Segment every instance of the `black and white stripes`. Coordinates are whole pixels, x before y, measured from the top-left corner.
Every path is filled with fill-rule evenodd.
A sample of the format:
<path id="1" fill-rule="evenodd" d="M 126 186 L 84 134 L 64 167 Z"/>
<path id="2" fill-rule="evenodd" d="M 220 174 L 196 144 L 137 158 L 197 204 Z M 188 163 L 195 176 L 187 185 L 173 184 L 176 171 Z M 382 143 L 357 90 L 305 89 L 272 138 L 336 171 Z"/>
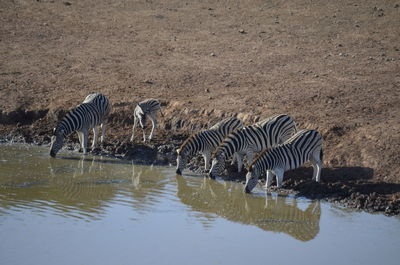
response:
<path id="1" fill-rule="evenodd" d="M 243 157 L 245 154 L 249 164 L 253 161 L 254 153 L 262 151 L 282 143 L 291 137 L 296 131 L 296 126 L 294 120 L 288 115 L 280 114 L 282 115 L 276 115 L 269 118 L 254 125 L 248 126 L 234 132 L 227 136 L 227 137 L 217 149 L 213 160 L 212 161 L 212 166 L 209 175 L 211 178 L 215 178 L 216 176 L 220 176 L 225 168 L 225 161 L 231 157 L 235 153 L 237 153 L 238 170 L 240 173 L 243 163 Z"/>
<path id="2" fill-rule="evenodd" d="M 77 130 L 79 140 L 84 153 L 87 153 L 88 131 L 93 128 L 94 134 L 92 146 L 93 148 L 96 144 L 96 140 L 98 132 L 97 126 L 101 125 L 102 129 L 102 141 L 104 140 L 105 130 L 105 123 L 111 110 L 111 106 L 108 99 L 104 95 L 95 93 L 97 94 L 91 94 L 86 97 L 83 103 L 79 105 L 74 109 L 68 112 L 64 118 L 58 123 L 54 131 L 51 141 L 51 145 L 50 156 L 55 157 L 57 153 L 62 147 L 64 138 L 68 135 Z"/>
<path id="3" fill-rule="evenodd" d="M 224 120 L 212 126 L 209 130 L 205 130 L 193 135 L 183 142 L 183 143 L 179 149 L 177 149 L 177 168 L 176 173 L 181 174 L 186 165 L 188 158 L 200 152 L 203 156 L 205 161 L 205 169 L 208 170 L 209 166 L 209 162 L 211 154 L 214 150 L 223 140 L 228 134 L 238 129 L 243 127 L 243 123 L 238 119 L 233 117 Z"/>
<path id="4" fill-rule="evenodd" d="M 312 164 L 314 169 L 313 174 L 313 179 L 319 183 L 322 166 L 322 158 L 323 154 L 322 147 L 322 143 L 323 139 L 320 133 L 314 130 L 301 130 L 294 135 L 287 141 L 283 144 L 268 150 L 267 150 L 254 160 L 246 176 L 245 192 L 250 192 L 257 185 L 259 176 L 266 173 L 267 175 L 266 187 L 269 187 L 272 180 L 272 174 L 276 175 L 277 186 L 281 187 L 283 179 L 283 175 L 285 171 L 299 167 L 309 160 Z"/>
<path id="5" fill-rule="evenodd" d="M 138 104 L 134 110 L 134 123 L 132 131 L 132 135 L 130 140 L 133 141 L 135 136 L 135 128 L 137 125 L 137 123 L 139 123 L 142 129 L 143 133 L 143 140 L 145 143 L 146 139 L 145 133 L 146 125 L 146 121 L 149 117 L 152 123 L 152 129 L 148 139 L 151 140 L 153 136 L 155 128 L 157 127 L 157 122 L 156 118 L 158 110 L 161 114 L 163 117 L 163 113 L 161 111 L 161 105 L 159 101 L 154 99 L 150 99 L 139 102 Z"/>

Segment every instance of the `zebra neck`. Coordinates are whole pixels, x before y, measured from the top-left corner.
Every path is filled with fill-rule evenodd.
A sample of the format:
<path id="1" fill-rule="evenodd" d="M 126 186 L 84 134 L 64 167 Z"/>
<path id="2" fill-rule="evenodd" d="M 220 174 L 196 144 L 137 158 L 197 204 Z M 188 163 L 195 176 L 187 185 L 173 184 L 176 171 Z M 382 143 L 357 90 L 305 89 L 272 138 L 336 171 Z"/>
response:
<path id="1" fill-rule="evenodd" d="M 71 121 L 72 120 L 68 120 L 66 116 L 60 123 L 58 127 L 60 129 L 58 130 L 63 130 L 63 134 L 65 138 L 67 136 L 78 129 L 76 123 Z"/>

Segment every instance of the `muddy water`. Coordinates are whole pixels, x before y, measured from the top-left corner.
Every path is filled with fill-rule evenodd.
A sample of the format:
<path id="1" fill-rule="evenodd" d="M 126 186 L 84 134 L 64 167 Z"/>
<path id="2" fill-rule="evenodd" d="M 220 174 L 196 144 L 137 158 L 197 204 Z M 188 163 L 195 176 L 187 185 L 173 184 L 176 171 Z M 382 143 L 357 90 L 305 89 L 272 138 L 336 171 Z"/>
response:
<path id="1" fill-rule="evenodd" d="M 75 153 L 61 153 L 57 159 L 50 159 L 47 148 L 18 145 L 9 146 L 1 145 L 0 153 L 0 264 L 268 264 L 397 264 L 400 257 L 400 219 L 351 211 L 315 201 L 266 193 L 259 188 L 254 195 L 243 194 L 241 184 L 214 181 L 197 176 L 176 177 L 173 168 L 133 165 L 128 161 L 117 160 L 104 157 L 82 156 Z"/>

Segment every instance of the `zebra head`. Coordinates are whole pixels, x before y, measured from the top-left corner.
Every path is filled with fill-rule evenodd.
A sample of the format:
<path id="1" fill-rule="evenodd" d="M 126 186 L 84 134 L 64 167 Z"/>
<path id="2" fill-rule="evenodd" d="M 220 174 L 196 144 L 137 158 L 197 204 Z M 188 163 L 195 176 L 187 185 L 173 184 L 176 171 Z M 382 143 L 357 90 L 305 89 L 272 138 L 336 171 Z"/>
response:
<path id="1" fill-rule="evenodd" d="M 218 176 L 221 176 L 223 173 L 225 169 L 225 156 L 222 154 L 217 154 L 215 158 L 212 160 L 212 164 L 209 173 L 209 177 L 213 179 L 214 179 Z"/>
<path id="2" fill-rule="evenodd" d="M 177 161 L 176 159 L 177 165 L 176 174 L 181 175 L 182 175 L 182 172 L 186 165 L 187 161 L 187 153 L 180 148 L 176 150 L 177 156 Z"/>
<path id="3" fill-rule="evenodd" d="M 54 158 L 63 145 L 64 135 L 64 129 L 58 128 L 59 127 L 55 128 L 54 127 L 52 138 L 51 136 L 51 141 L 50 156 Z"/>
<path id="4" fill-rule="evenodd" d="M 248 169 L 248 173 L 246 175 L 246 181 L 244 190 L 246 193 L 250 193 L 254 188 L 257 184 L 260 173 L 259 169 L 253 165 Z"/>
<path id="5" fill-rule="evenodd" d="M 137 116 L 139 120 L 139 123 L 143 130 L 144 129 L 146 128 L 146 116 L 147 116 L 141 107 L 138 104 L 137 108 L 138 106 Z"/>

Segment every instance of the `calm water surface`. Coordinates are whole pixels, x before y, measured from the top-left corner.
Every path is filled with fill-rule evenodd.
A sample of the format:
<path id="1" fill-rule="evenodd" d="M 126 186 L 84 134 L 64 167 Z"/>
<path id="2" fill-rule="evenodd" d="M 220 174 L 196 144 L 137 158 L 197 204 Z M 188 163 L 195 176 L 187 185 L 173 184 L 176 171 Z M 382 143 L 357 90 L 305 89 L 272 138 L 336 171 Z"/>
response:
<path id="1" fill-rule="evenodd" d="M 216 181 L 193 175 L 176 176 L 173 168 L 132 165 L 130 161 L 125 161 L 96 156 L 82 156 L 76 153 L 61 153 L 56 160 L 49 157 L 47 148 L 19 145 L 0 145 L 0 264 L 203 264 L 396 264 L 400 262 L 400 219 L 352 211 L 306 199 L 281 196 L 275 193 L 267 194 L 261 188 L 251 195 L 242 193 L 243 185 L 229 182 Z"/>

